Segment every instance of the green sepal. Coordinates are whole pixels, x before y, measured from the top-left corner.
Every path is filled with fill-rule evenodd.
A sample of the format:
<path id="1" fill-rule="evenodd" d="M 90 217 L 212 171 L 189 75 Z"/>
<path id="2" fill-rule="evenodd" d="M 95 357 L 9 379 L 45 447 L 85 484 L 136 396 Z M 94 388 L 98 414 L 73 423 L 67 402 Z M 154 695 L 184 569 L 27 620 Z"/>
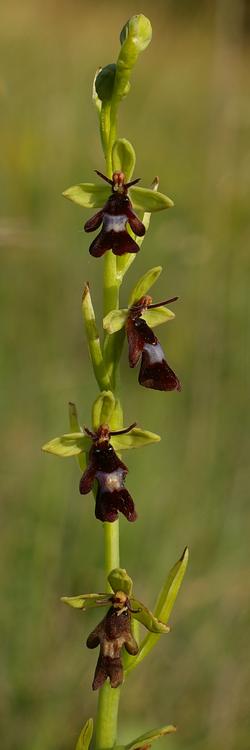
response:
<path id="1" fill-rule="evenodd" d="M 42 451 L 50 453 L 63 457 L 69 457 L 80 454 L 82 452 L 88 452 L 90 447 L 90 438 L 80 432 L 74 433 L 67 433 L 50 441 L 43 446 L 42 447 Z"/>
<path id="2" fill-rule="evenodd" d="M 64 191 L 62 195 L 73 202 L 85 208 L 103 208 L 110 195 L 111 191 L 109 187 L 104 185 L 92 183 L 80 183 L 69 188 Z"/>
<path id="3" fill-rule="evenodd" d="M 129 189 L 130 196 L 133 206 L 136 211 L 140 211 L 139 210 L 152 213 L 158 211 L 173 207 L 174 204 L 172 200 L 161 192 L 155 191 L 149 188 L 145 188 L 136 186 L 134 186 Z"/>
<path id="4" fill-rule="evenodd" d="M 149 327 L 153 328 L 158 325 L 165 323 L 175 318 L 175 314 L 169 309 L 165 307 L 161 306 L 160 307 L 150 310 L 145 311 L 142 315 L 142 317 L 146 322 Z"/>
<path id="5" fill-rule="evenodd" d="M 134 149 L 132 145 L 126 138 L 121 138 L 116 140 L 113 146 L 112 153 L 112 159 L 113 171 L 121 171 L 125 174 L 126 182 L 128 182 L 131 178 L 135 169 L 136 157 Z"/>
<path id="6" fill-rule="evenodd" d="M 124 309 L 113 310 L 108 313 L 103 320 L 103 327 L 110 335 L 122 329 L 126 321 L 128 313 L 128 308 L 122 308 Z"/>
<path id="7" fill-rule="evenodd" d="M 129 308 L 137 301 L 144 296 L 157 280 L 162 272 L 162 266 L 158 266 L 150 269 L 139 279 L 132 291 L 130 295 L 128 304 Z"/>
<path id="8" fill-rule="evenodd" d="M 111 571 L 108 577 L 108 581 L 115 594 L 118 591 L 123 591 L 129 597 L 131 596 L 133 584 L 132 579 L 128 575 L 126 569 L 116 568 Z"/>
<path id="9" fill-rule="evenodd" d="M 77 742 L 76 745 L 75 750 L 88 750 L 92 738 L 93 732 L 93 719 L 91 718 L 86 721 L 86 722 L 81 732 Z"/>
<path id="10" fill-rule="evenodd" d="M 70 597 L 65 596 L 61 597 L 61 601 L 66 604 L 74 608 L 84 610 L 100 606 L 108 606 L 110 601 L 110 597 L 106 594 L 102 593 L 92 593 L 90 594 L 86 594 Z"/>
<path id="11" fill-rule="evenodd" d="M 159 442 L 161 440 L 160 436 L 152 432 L 136 427 L 126 434 L 111 436 L 110 441 L 113 446 L 115 451 L 126 450 L 126 449 L 137 448 L 147 445 L 151 443 Z"/>
<path id="12" fill-rule="evenodd" d="M 187 567 L 189 554 L 188 548 L 186 547 L 181 557 L 172 568 L 160 593 L 156 604 L 155 611 L 156 616 L 167 622 L 171 613 Z"/>
<path id="13" fill-rule="evenodd" d="M 163 736 L 171 733 L 176 732 L 176 727 L 173 725 L 168 725 L 160 728 L 157 728 L 147 732 L 126 745 L 126 750 L 138 750 L 145 745 L 150 746 L 152 742 L 159 739 Z"/>
<path id="14" fill-rule="evenodd" d="M 69 403 L 69 419 L 71 432 L 74 433 L 78 432 L 79 433 L 83 433 L 83 431 L 79 421 L 76 405 L 74 403 L 70 402 Z M 86 467 L 87 462 L 86 459 L 86 452 L 82 452 L 77 455 L 77 460 L 81 471 L 84 471 Z"/>
<path id="15" fill-rule="evenodd" d="M 116 63 L 111 63 L 102 68 L 98 73 L 95 80 L 95 87 L 97 95 L 100 101 L 105 102 L 111 101 L 113 93 L 115 79 L 116 73 Z"/>
<path id="16" fill-rule="evenodd" d="M 149 610 L 138 600 L 133 597 L 130 599 L 130 603 L 132 612 L 132 616 L 142 624 L 150 631 L 154 633 L 160 634 L 169 633 L 170 628 L 162 622 Z"/>
<path id="17" fill-rule="evenodd" d="M 113 411 L 115 407 L 116 401 L 112 391 L 102 391 L 101 393 L 94 402 L 92 409 L 92 421 L 94 432 L 98 429 L 100 425 L 105 424 L 110 424 L 111 419 Z"/>

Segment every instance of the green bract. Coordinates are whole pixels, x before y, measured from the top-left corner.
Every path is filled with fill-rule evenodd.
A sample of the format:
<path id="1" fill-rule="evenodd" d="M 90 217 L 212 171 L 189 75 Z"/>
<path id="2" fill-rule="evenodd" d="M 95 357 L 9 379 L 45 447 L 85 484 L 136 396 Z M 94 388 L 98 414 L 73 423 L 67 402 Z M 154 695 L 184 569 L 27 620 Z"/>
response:
<path id="1" fill-rule="evenodd" d="M 125 66 L 130 67 L 135 64 L 138 54 L 146 49 L 152 38 L 152 27 L 149 19 L 142 14 L 138 14 L 131 17 L 124 26 L 120 34 L 121 49 L 118 60 Z"/>
<path id="2" fill-rule="evenodd" d="M 103 424 L 110 424 L 111 417 L 116 403 L 114 395 L 111 391 L 103 391 L 97 398 L 94 402 L 92 409 L 92 421 L 94 432 Z"/>
<path id="3" fill-rule="evenodd" d="M 138 750 L 145 745 L 150 746 L 152 742 L 161 738 L 161 737 L 171 733 L 176 732 L 176 727 L 172 725 L 167 725 L 160 728 L 154 729 L 145 733 L 126 745 L 126 750 Z"/>
<path id="4" fill-rule="evenodd" d="M 134 149 L 131 143 L 127 139 L 124 138 L 116 140 L 113 146 L 112 153 L 112 163 L 113 171 L 120 171 L 124 173 L 126 178 L 126 183 L 130 180 L 133 174 L 135 166 L 136 158 Z"/>
<path id="5" fill-rule="evenodd" d="M 150 269 L 141 277 L 139 279 L 132 291 L 130 295 L 129 300 L 128 306 L 129 308 L 137 301 L 144 296 L 157 280 L 162 272 L 162 266 L 158 266 Z"/>
<path id="6" fill-rule="evenodd" d="M 108 64 L 99 71 L 96 77 L 95 82 L 95 87 L 98 98 L 102 101 L 110 101 L 112 97 L 113 93 L 115 77 L 116 73 L 116 64 Z"/>
<path id="7" fill-rule="evenodd" d="M 165 623 L 167 623 L 175 602 L 179 590 L 187 567 L 188 559 L 188 548 L 185 549 L 181 557 L 169 572 L 165 583 L 158 597 L 156 606 L 153 614 L 159 619 Z M 131 671 L 136 666 L 140 663 L 151 650 L 158 641 L 159 635 L 153 633 L 149 633 L 142 642 L 138 653 L 136 657 L 132 659 L 126 656 L 125 663 L 127 672 Z"/>
<path id="8" fill-rule="evenodd" d="M 87 720 L 81 732 L 76 745 L 75 750 L 88 750 L 92 738 L 93 732 L 93 719 L 91 718 Z"/>

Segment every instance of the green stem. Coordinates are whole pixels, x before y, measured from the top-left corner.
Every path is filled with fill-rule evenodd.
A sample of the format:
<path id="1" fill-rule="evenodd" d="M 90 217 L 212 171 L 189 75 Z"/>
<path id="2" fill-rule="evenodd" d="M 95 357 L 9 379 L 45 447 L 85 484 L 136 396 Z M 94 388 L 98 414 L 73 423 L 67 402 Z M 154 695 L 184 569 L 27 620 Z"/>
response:
<path id="1" fill-rule="evenodd" d="M 112 689 L 109 683 L 105 682 L 103 686 L 99 691 L 96 725 L 95 740 L 95 750 L 109 750 L 116 745 L 118 713 L 120 694 L 120 688 Z M 104 263 L 103 300 L 104 316 L 113 309 L 119 308 L 119 285 L 117 280 L 116 265 L 116 257 L 111 250 L 105 254 Z M 104 532 L 104 549 L 105 571 L 106 583 L 108 591 L 112 591 L 107 581 L 107 577 L 113 568 L 119 567 L 119 520 L 112 523 L 104 522 L 103 526 Z M 105 356 L 111 364 L 115 362 L 115 347 L 114 336 L 107 336 L 106 340 Z M 112 154 L 110 146 L 105 153 L 108 177 L 112 175 Z M 112 424 L 113 429 L 120 428 L 119 417 L 116 424 Z M 106 121 L 106 129 L 107 127 L 107 121 L 110 113 L 108 111 Z"/>
<path id="2" fill-rule="evenodd" d="M 118 568 L 120 563 L 119 556 L 119 520 L 109 523 L 104 521 L 104 544 L 105 566 L 105 574 L 107 579 L 109 574 L 114 568 Z M 109 587 L 109 591 L 113 590 Z"/>
<path id="3" fill-rule="evenodd" d="M 120 692 L 120 688 L 112 689 L 108 683 L 106 682 L 100 690 L 99 692 L 98 709 L 95 739 L 95 750 L 111 750 L 116 743 L 117 733 L 117 724 Z"/>

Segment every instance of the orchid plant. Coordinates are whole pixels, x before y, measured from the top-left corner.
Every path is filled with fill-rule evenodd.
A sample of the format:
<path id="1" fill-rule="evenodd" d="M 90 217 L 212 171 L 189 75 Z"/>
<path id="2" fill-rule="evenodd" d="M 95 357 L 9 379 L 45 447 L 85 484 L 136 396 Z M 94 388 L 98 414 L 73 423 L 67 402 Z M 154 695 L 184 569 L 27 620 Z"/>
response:
<path id="1" fill-rule="evenodd" d="M 155 304 L 147 292 L 157 280 L 162 270 L 160 266 L 149 269 L 137 282 L 130 294 L 127 308 L 119 309 L 119 291 L 125 275 L 136 258 L 149 229 L 151 214 L 174 206 L 172 200 L 158 190 L 159 180 L 155 177 L 150 188 L 138 186 L 139 178 L 132 178 L 135 166 L 135 152 L 128 140 L 117 136 L 119 103 L 129 94 L 131 75 L 138 57 L 147 47 L 151 40 L 152 32 L 150 22 L 143 14 L 133 16 L 125 25 L 120 36 L 120 50 L 116 64 L 109 64 L 97 71 L 93 86 L 93 100 L 97 111 L 105 164 L 105 173 L 95 170 L 101 181 L 76 185 L 66 190 L 64 196 L 85 209 L 91 209 L 96 212 L 84 222 L 85 233 L 99 230 L 88 250 L 95 260 L 104 255 L 103 294 L 103 337 L 99 336 L 89 285 L 85 284 L 82 299 L 82 311 L 90 357 L 99 392 L 92 406 L 92 429 L 81 425 L 75 404 L 69 403 L 69 431 L 45 444 L 42 450 L 63 457 L 77 457 L 81 473 L 79 488 L 81 494 L 93 493 L 95 504 L 95 517 L 103 524 L 104 542 L 105 591 L 101 593 L 80 594 L 62 597 L 62 602 L 82 611 L 95 607 L 106 607 L 106 614 L 87 638 L 86 647 L 100 649 L 92 687 L 99 692 L 97 715 L 93 735 L 93 722 L 90 718 L 84 725 L 76 745 L 76 750 L 88 750 L 93 737 L 94 750 L 105 750 L 118 747 L 117 727 L 120 690 L 124 681 L 147 655 L 161 637 L 169 632 L 168 621 L 187 566 L 188 550 L 184 550 L 183 554 L 167 575 L 152 612 L 133 595 L 133 583 L 125 569 L 120 567 L 119 548 L 119 512 L 130 522 L 136 522 L 137 516 L 134 502 L 125 484 L 129 469 L 120 457 L 124 450 L 143 447 L 160 440 L 160 436 L 134 423 L 124 428 L 122 406 L 117 387 L 117 376 L 124 340 L 127 335 L 129 365 L 134 368 L 140 360 L 139 384 L 147 388 L 166 391 L 181 390 L 180 380 L 167 363 L 163 350 L 152 328 L 174 319 L 174 312 L 166 306 L 176 301 L 177 297 Z M 176 730 L 172 724 L 149 731 L 128 743 L 127 750 L 133 750 L 150 746 L 154 740 Z M 146 628 L 147 632 L 141 641 L 138 622 Z"/>

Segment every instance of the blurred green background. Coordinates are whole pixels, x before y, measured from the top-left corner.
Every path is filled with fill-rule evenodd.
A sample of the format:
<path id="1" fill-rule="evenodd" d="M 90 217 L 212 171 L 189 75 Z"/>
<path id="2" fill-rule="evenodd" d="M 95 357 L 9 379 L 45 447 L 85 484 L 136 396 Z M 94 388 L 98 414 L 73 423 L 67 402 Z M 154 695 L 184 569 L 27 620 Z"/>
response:
<path id="1" fill-rule="evenodd" d="M 76 401 L 84 424 L 90 424 L 90 409 L 96 390 L 89 364 L 80 311 L 81 290 L 86 279 L 90 281 L 100 321 L 102 264 L 88 255 L 88 237 L 80 232 L 88 213 L 60 198 L 62 190 L 79 181 L 92 181 L 94 168 L 104 170 L 95 112 L 90 100 L 94 69 L 117 59 L 119 30 L 134 12 L 145 12 L 153 23 L 153 42 L 137 63 L 130 95 L 121 107 L 119 135 L 131 139 L 137 153 L 136 173 L 146 186 L 159 173 L 161 189 L 175 200 L 175 209 L 152 217 L 150 232 L 121 292 L 124 306 L 132 283 L 150 266 L 161 263 L 165 269 L 155 289 L 156 299 L 179 294 L 176 321 L 160 331 L 167 358 L 182 380 L 183 393 L 164 394 L 137 388 L 137 373 L 130 372 L 124 355 L 121 391 L 127 424 L 135 420 L 162 435 L 162 443 L 130 454 L 127 485 L 135 499 L 140 520 L 131 526 L 121 518 L 121 560 L 135 580 L 137 595 L 151 607 L 166 573 L 188 543 L 191 550 L 190 567 L 171 619 L 172 631 L 131 676 L 124 689 L 121 702 L 120 739 L 131 738 L 151 727 L 170 722 L 178 724 L 178 735 L 160 741 L 169 750 L 249 750 L 249 519 L 247 492 L 249 476 L 248 372 L 249 368 L 249 196 L 250 190 L 249 5 L 244 0 L 209 2 L 108 2 L 12 0 L 1 8 L 1 104 L 1 278 L 1 420 L 2 428 L 1 613 L 3 664 L 0 677 L 2 745 L 6 750 L 70 750 L 85 719 L 96 712 L 96 696 L 90 688 L 96 657 L 82 646 L 96 618 L 75 613 L 60 604 L 59 595 L 103 589 L 103 544 L 101 523 L 94 523 L 92 498 L 78 495 L 79 472 L 74 459 L 65 461 L 41 454 L 40 445 L 68 429 L 67 401 Z"/>

